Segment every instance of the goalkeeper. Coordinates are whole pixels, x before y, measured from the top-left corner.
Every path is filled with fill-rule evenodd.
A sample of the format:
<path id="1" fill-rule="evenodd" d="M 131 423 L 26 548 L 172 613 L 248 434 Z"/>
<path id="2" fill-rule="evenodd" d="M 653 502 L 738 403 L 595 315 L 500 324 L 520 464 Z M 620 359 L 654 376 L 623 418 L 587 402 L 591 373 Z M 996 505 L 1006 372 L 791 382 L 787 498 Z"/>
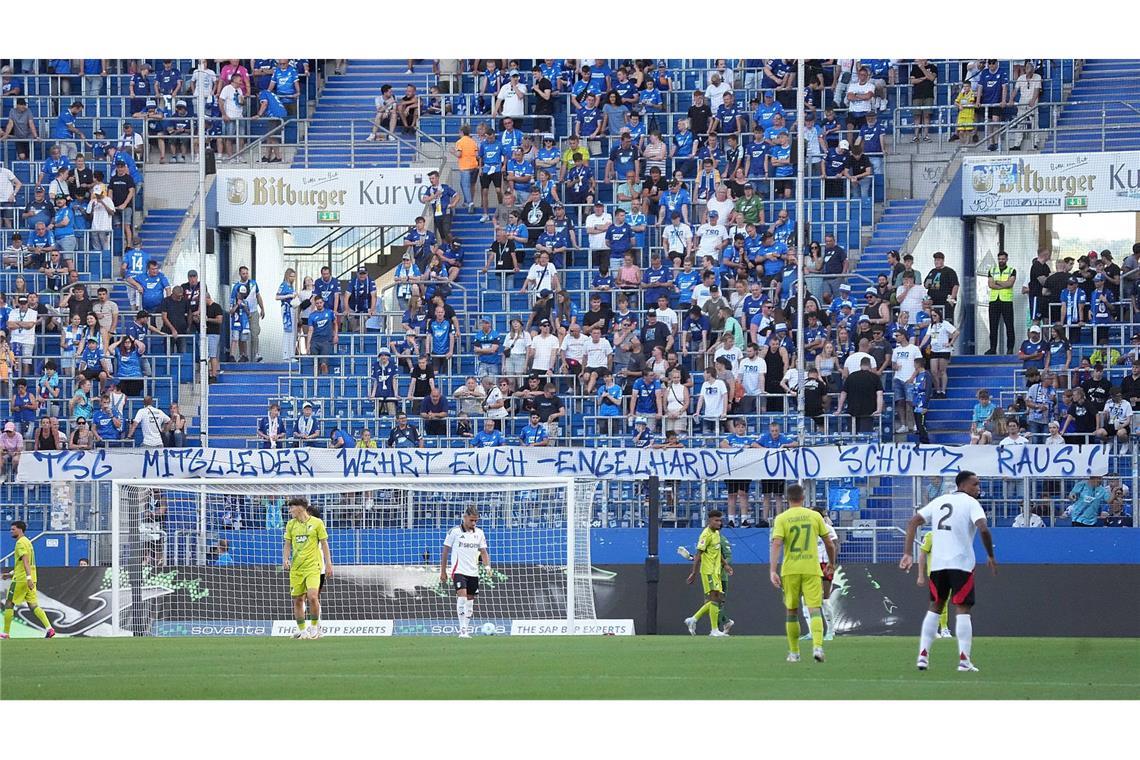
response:
<path id="1" fill-rule="evenodd" d="M 322 570 L 322 558 L 325 577 L 331 577 L 333 568 L 328 542 L 327 530 L 322 520 L 309 514 L 309 501 L 303 497 L 292 497 L 287 503 L 290 519 L 285 528 L 283 550 L 283 567 L 289 571 L 290 588 L 297 628 L 293 638 L 320 638 L 320 590 Z M 308 601 L 310 627 L 306 630 L 305 609 Z"/>

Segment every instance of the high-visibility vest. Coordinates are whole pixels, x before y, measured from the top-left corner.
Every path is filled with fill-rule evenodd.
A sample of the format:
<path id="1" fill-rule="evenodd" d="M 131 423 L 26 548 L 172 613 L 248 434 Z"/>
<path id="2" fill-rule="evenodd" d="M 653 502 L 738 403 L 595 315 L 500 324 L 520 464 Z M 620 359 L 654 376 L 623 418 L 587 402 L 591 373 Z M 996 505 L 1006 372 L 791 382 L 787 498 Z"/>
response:
<path id="1" fill-rule="evenodd" d="M 1013 302 L 1013 287 L 1007 288 L 991 288 L 990 293 L 990 302 L 1002 301 L 1003 302 Z M 993 265 L 989 271 L 989 277 L 998 280 L 1008 279 L 1011 275 L 1015 273 L 1015 268 L 1007 266 L 1003 269 L 997 265 Z"/>

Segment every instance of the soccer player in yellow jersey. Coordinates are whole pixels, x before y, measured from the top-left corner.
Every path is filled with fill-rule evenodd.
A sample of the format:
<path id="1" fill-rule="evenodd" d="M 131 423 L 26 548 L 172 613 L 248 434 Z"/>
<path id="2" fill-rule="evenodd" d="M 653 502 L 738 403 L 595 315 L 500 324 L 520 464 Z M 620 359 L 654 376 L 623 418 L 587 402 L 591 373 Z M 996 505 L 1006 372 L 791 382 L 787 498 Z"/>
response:
<path id="1" fill-rule="evenodd" d="M 734 571 L 722 555 L 720 531 L 723 523 L 722 512 L 714 509 L 709 512 L 707 525 L 700 535 L 697 545 L 697 551 L 693 558 L 692 570 L 687 580 L 688 584 L 692 585 L 699 570 L 706 601 L 691 617 L 684 619 L 690 635 L 696 635 L 696 622 L 708 612 L 711 628 L 709 637 L 724 637 L 728 634 L 718 629 L 721 608 L 724 600 L 722 577 L 722 571 L 731 576 Z"/>
<path id="2" fill-rule="evenodd" d="M 783 590 L 786 613 L 786 631 L 789 647 L 788 662 L 800 661 L 798 612 L 801 597 L 808 608 L 814 660 L 824 662 L 823 640 L 824 630 L 822 615 L 822 572 L 817 553 L 817 541 L 823 540 L 830 567 L 835 567 L 836 552 L 825 521 L 819 513 L 804 506 L 804 488 L 798 484 L 793 484 L 785 490 L 789 508 L 774 519 L 772 528 L 770 550 L 770 580 L 774 587 Z M 782 552 L 783 558 L 782 566 L 777 570 Z"/>
<path id="3" fill-rule="evenodd" d="M 921 544 L 918 559 L 918 572 L 916 580 L 917 585 L 921 587 L 926 586 L 930 556 L 933 546 L 933 532 L 927 532 Z M 948 610 L 949 606 L 948 598 L 943 600 L 942 607 L 940 612 L 938 638 L 951 638 L 952 634 L 948 626 Z"/>
<path id="4" fill-rule="evenodd" d="M 10 637 L 10 630 L 14 615 L 14 608 L 25 602 L 46 630 L 46 638 L 55 637 L 55 631 L 42 608 L 38 606 L 37 585 L 37 575 L 33 545 L 26 535 L 26 523 L 18 520 L 11 523 L 10 534 L 16 540 L 14 553 L 15 567 L 3 611 L 3 632 L 0 637 L 6 639 Z"/>
<path id="5" fill-rule="evenodd" d="M 331 578 L 333 567 L 329 550 L 327 530 L 322 520 L 309 514 L 309 501 L 303 497 L 293 497 L 287 503 L 291 518 L 285 526 L 283 553 L 283 567 L 289 571 L 290 589 L 298 629 L 293 638 L 320 638 L 320 590 L 323 558 L 324 575 Z M 310 628 L 306 631 L 305 602 L 308 601 Z"/>

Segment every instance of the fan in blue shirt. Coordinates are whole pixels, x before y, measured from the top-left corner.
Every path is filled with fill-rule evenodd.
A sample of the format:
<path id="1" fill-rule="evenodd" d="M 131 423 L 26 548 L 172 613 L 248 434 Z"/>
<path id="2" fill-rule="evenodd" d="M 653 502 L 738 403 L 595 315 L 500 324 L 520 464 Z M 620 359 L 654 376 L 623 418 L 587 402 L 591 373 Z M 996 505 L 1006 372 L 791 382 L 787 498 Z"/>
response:
<path id="1" fill-rule="evenodd" d="M 487 418 L 484 422 L 484 429 L 476 433 L 471 442 L 475 448 L 496 447 L 505 445 L 505 440 L 502 433 L 496 429 L 494 420 Z"/>
<path id="2" fill-rule="evenodd" d="M 453 326 L 449 320 L 444 319 L 442 320 L 432 320 L 429 325 L 429 330 L 431 337 L 431 352 L 433 356 L 441 357 L 450 354 L 452 350 L 451 339 Z"/>
<path id="3" fill-rule="evenodd" d="M 654 438 L 653 434 L 648 428 L 646 418 L 638 416 L 635 420 L 635 429 L 630 442 L 631 447 L 638 448 L 648 448 L 652 446 L 654 442 Z"/>
<path id="4" fill-rule="evenodd" d="M 625 221 L 626 215 L 624 209 L 616 209 L 614 216 L 614 223 L 606 230 L 605 237 L 610 246 L 611 256 L 621 257 L 632 248 L 633 238 L 632 227 Z"/>
<path id="5" fill-rule="evenodd" d="M 285 59 L 280 59 L 269 77 L 272 88 L 283 102 L 288 103 L 296 100 L 298 93 L 297 84 L 300 76 L 298 70 Z"/>
<path id="6" fill-rule="evenodd" d="M 172 95 L 182 80 L 181 72 L 175 67 L 173 67 L 171 60 L 165 60 L 162 67 L 155 73 L 155 81 L 159 93 L 163 95 Z"/>
<path id="7" fill-rule="evenodd" d="M 983 105 L 997 105 L 1003 102 L 1004 90 L 1008 84 L 1008 78 L 1005 72 L 998 67 L 998 62 L 994 59 L 990 59 L 988 66 L 979 73 L 977 81 L 980 92 L 979 102 Z"/>
<path id="8" fill-rule="evenodd" d="M 675 284 L 678 290 L 678 303 L 683 304 L 689 304 L 692 300 L 692 292 L 695 286 L 701 282 L 701 273 L 695 269 L 679 271 L 674 279 Z"/>
<path id="9" fill-rule="evenodd" d="M 595 135 L 600 126 L 600 114 L 599 110 L 596 106 L 588 105 L 596 102 L 592 96 L 587 99 L 587 105 L 579 108 L 575 116 L 576 134 L 583 137 Z"/>
<path id="10" fill-rule="evenodd" d="M 520 442 L 524 445 L 529 446 L 533 446 L 547 441 L 549 437 L 546 426 L 539 422 L 539 415 L 536 413 L 531 413 L 529 424 L 523 428 L 519 435 Z"/>
<path id="11" fill-rule="evenodd" d="M 120 440 L 122 428 L 121 416 L 111 407 L 107 409 L 100 408 L 95 411 L 92 418 L 93 425 L 101 440 Z M 118 427 L 115 426 L 116 419 L 120 423 Z"/>
<path id="12" fill-rule="evenodd" d="M 405 234 L 405 240 L 409 246 L 413 255 L 418 258 L 426 258 L 431 252 L 436 245 L 437 241 L 436 234 L 432 231 L 424 229 L 426 222 L 423 217 L 417 217 L 415 226 Z"/>
<path id="13" fill-rule="evenodd" d="M 826 156 L 823 162 L 824 171 L 826 177 L 838 177 L 846 166 L 848 153 L 842 152 L 837 148 L 829 148 Z"/>
<path id="14" fill-rule="evenodd" d="M 529 193 L 535 174 L 534 163 L 521 158 L 521 147 L 507 164 L 507 170 L 508 174 L 514 174 L 515 178 L 512 181 L 516 193 L 521 194 Z M 529 179 L 519 179 L 519 177 L 529 177 Z"/>
<path id="15" fill-rule="evenodd" d="M 75 110 L 81 110 L 81 105 L 79 109 L 74 109 L 71 107 L 64 109 L 53 123 L 50 133 L 50 137 L 54 139 L 73 139 L 71 130 L 76 124 L 76 115 Z"/>
<path id="16" fill-rule="evenodd" d="M 391 361 L 389 349 L 381 349 L 379 357 L 371 362 L 370 375 L 373 383 L 372 394 L 375 398 L 394 398 L 396 394 L 394 384 L 397 371 L 397 366 L 395 362 Z M 387 362 L 381 361 L 380 355 L 389 357 Z"/>
<path id="17" fill-rule="evenodd" d="M 644 378 L 639 378 L 633 382 L 631 394 L 635 397 L 635 411 L 639 414 L 658 414 L 658 401 L 657 394 L 662 388 L 661 382 L 655 378 L 648 381 Z"/>
<path id="18" fill-rule="evenodd" d="M 740 131 L 739 119 L 743 112 L 742 107 L 734 99 L 729 97 L 729 93 L 725 94 L 725 102 L 717 108 L 715 115 L 719 125 L 719 134 L 735 133 Z"/>
<path id="19" fill-rule="evenodd" d="M 497 140 L 488 139 L 483 141 L 479 147 L 478 152 L 480 158 L 482 162 L 482 174 L 487 175 L 493 175 L 501 172 L 504 154 L 503 147 Z"/>
<path id="20" fill-rule="evenodd" d="M 756 438 L 745 434 L 738 434 L 734 431 L 725 436 L 724 440 L 730 447 L 743 448 L 753 447 L 757 443 Z"/>
<path id="21" fill-rule="evenodd" d="M 515 148 L 522 148 L 524 135 L 519 129 L 513 127 L 509 128 L 505 127 L 499 137 L 499 142 L 506 156 L 510 156 Z M 503 123 L 510 121 L 513 125 L 513 120 L 506 118 Z"/>
<path id="22" fill-rule="evenodd" d="M 743 298 L 741 302 L 741 308 L 744 319 L 743 324 L 751 324 L 753 318 L 761 313 L 764 304 L 768 302 L 768 298 L 760 289 L 760 285 L 753 282 L 752 288 L 753 292 Z"/>
<path id="23" fill-rule="evenodd" d="M 287 115 L 287 110 L 277 94 L 269 90 L 261 90 L 258 95 L 259 104 L 258 113 L 269 118 L 284 119 Z M 266 104 L 264 113 L 261 112 L 263 102 Z"/>
<path id="24" fill-rule="evenodd" d="M 643 284 L 655 286 L 646 289 L 645 303 L 649 305 L 656 305 L 659 297 L 664 296 L 669 297 L 671 290 L 668 286 L 672 283 L 671 266 L 661 264 L 659 252 L 652 255 L 651 265 L 644 270 L 642 280 Z"/>
<path id="25" fill-rule="evenodd" d="M 776 115 L 780 115 L 786 117 L 786 112 L 782 105 L 774 100 L 774 94 L 769 91 L 764 93 L 764 100 L 757 108 L 753 115 L 753 120 L 761 126 L 765 130 L 772 125 Z"/>
<path id="26" fill-rule="evenodd" d="M 165 274 L 157 271 L 157 265 L 151 268 L 148 263 L 147 272 L 140 278 L 135 278 L 136 282 L 142 287 L 141 304 L 144 309 L 153 312 L 157 311 L 166 295 L 166 289 L 170 287 L 170 283 Z"/>

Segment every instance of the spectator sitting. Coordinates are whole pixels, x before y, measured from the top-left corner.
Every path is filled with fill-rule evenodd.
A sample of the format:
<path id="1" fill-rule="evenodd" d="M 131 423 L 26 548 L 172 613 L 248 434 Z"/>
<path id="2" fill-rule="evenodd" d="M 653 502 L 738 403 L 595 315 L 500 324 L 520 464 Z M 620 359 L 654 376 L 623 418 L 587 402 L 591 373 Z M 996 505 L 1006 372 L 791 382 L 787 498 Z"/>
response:
<path id="1" fill-rule="evenodd" d="M 496 447 L 505 445 L 505 441 L 501 432 L 496 429 L 496 424 L 494 419 L 487 417 L 483 423 L 483 429 L 476 433 L 472 439 L 472 444 L 475 448 L 492 447 Z"/>
<path id="2" fill-rule="evenodd" d="M 374 449 L 378 448 L 376 440 L 372 438 L 371 431 L 367 426 L 361 429 L 359 437 L 356 441 L 355 448 L 362 449 Z"/>
<path id="3" fill-rule="evenodd" d="M 329 435 L 329 447 L 335 449 L 345 449 L 356 448 L 356 441 L 348 431 L 342 429 L 335 424 Z"/>
<path id="4" fill-rule="evenodd" d="M 536 411 L 529 414 L 529 424 L 523 428 L 519 435 L 520 443 L 524 446 L 530 447 L 547 446 L 550 444 L 547 427 L 540 422 L 540 414 Z"/>
<path id="5" fill-rule="evenodd" d="M 481 414 L 483 403 L 486 398 L 486 391 L 479 385 L 476 376 L 467 376 L 464 385 L 458 388 L 453 395 L 459 404 L 458 410 L 461 414 L 465 413 L 469 416 Z"/>
<path id="6" fill-rule="evenodd" d="M 18 470 L 19 463 L 24 447 L 24 438 L 17 430 L 14 422 L 9 421 L 4 424 L 3 432 L 0 432 L 0 471 L 6 478 L 10 472 L 13 481 Z"/>
<path id="7" fill-rule="evenodd" d="M 401 412 L 396 419 L 397 425 L 390 431 L 387 442 L 387 448 L 424 448 L 424 444 L 417 428 L 408 425 L 408 418 L 406 414 Z"/>
<path id="8" fill-rule="evenodd" d="M 977 393 L 978 403 L 974 406 L 970 435 L 970 444 L 989 444 L 993 442 L 994 418 L 996 407 L 991 401 L 989 392 L 981 388 Z"/>
<path id="9" fill-rule="evenodd" d="M 1106 527 L 1132 527 L 1133 523 L 1132 515 L 1124 509 L 1124 494 L 1119 491 L 1112 494 L 1108 512 L 1100 514 L 1103 522 Z"/>
<path id="10" fill-rule="evenodd" d="M 424 434 L 435 436 L 446 436 L 448 432 L 447 419 L 450 412 L 450 403 L 442 394 L 441 390 L 438 386 L 433 388 L 427 397 L 420 402 L 419 416 L 424 420 Z"/>
<path id="11" fill-rule="evenodd" d="M 1047 526 L 1038 512 L 1043 508 L 1039 506 L 1034 506 L 1027 519 L 1024 512 L 1019 512 L 1010 525 L 1014 528 L 1042 528 Z"/>

